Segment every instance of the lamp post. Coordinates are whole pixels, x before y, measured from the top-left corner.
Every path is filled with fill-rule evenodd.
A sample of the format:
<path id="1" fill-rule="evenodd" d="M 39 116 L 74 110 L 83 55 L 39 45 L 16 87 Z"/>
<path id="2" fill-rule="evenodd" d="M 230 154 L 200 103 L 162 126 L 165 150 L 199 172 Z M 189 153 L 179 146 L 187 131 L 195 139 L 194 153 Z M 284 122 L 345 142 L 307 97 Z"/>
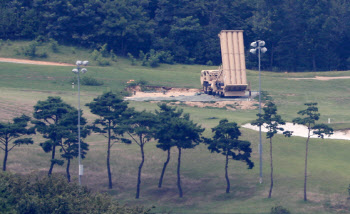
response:
<path id="1" fill-rule="evenodd" d="M 81 177 L 83 174 L 83 166 L 81 163 L 81 143 L 80 125 L 80 86 L 80 72 L 84 74 L 85 72 L 86 74 L 87 70 L 86 68 L 81 68 L 81 66 L 87 66 L 89 62 L 87 61 L 76 61 L 77 68 L 76 68 L 71 71 L 76 74 L 77 74 L 78 92 L 78 151 L 79 169 L 79 185 L 81 185 Z"/>
<path id="2" fill-rule="evenodd" d="M 259 77 L 259 114 L 261 114 L 261 67 L 261 62 L 260 57 L 261 59 L 261 53 L 265 53 L 267 50 L 267 48 L 263 46 L 265 46 L 265 42 L 261 40 L 257 40 L 257 41 L 251 43 L 252 50 L 251 48 L 249 53 L 256 54 L 257 50 L 258 52 L 258 59 Z M 260 167 L 259 179 L 260 185 L 262 182 L 262 145 L 261 130 L 261 126 L 259 126 L 259 159 L 260 163 L 259 167 Z"/>

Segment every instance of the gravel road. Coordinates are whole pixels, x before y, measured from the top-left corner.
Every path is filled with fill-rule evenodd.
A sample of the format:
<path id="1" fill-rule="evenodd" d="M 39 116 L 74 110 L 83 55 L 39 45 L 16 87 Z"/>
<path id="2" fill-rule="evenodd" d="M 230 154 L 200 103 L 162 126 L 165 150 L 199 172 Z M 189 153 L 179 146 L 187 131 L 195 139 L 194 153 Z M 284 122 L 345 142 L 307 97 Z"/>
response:
<path id="1" fill-rule="evenodd" d="M 138 101 L 162 101 L 167 100 L 186 101 L 201 102 L 205 102 L 216 101 L 214 102 L 223 101 L 246 101 L 251 99 L 258 95 L 258 91 L 252 91 L 252 96 L 250 99 L 247 91 L 246 96 L 242 97 L 228 97 L 222 98 L 215 96 L 204 94 L 188 96 L 182 95 L 178 96 L 162 97 L 153 96 L 151 97 L 128 97 L 124 98 L 127 100 Z"/>

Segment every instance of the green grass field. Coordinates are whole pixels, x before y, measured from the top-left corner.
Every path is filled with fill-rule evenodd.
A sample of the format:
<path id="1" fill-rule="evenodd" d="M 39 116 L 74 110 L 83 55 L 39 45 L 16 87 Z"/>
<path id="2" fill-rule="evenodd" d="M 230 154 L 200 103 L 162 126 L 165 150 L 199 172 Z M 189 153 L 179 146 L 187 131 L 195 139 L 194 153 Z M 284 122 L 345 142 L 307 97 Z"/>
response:
<path id="1" fill-rule="evenodd" d="M 287 208 L 293 213 L 350 213 L 345 206 L 346 200 L 349 195 L 347 189 L 350 182 L 350 158 L 348 154 L 350 142 L 343 140 L 324 140 L 312 139 L 310 143 L 308 193 L 309 202 L 303 202 L 303 181 L 305 138 L 297 137 L 288 138 L 278 135 L 274 138 L 274 174 L 275 182 L 272 199 L 267 199 L 269 184 L 269 165 L 267 141 L 263 139 L 264 151 L 263 184 L 259 184 L 258 139 L 258 132 L 242 128 L 242 139 L 251 141 L 253 149 L 253 160 L 256 166 L 249 171 L 243 163 L 230 161 L 229 166 L 229 175 L 231 183 L 231 194 L 225 194 L 224 163 L 224 156 L 210 153 L 204 144 L 193 149 L 184 151 L 182 159 L 182 177 L 184 197 L 179 199 L 176 184 L 176 166 L 177 154 L 174 148 L 161 190 L 157 188 L 158 180 L 166 154 L 155 147 L 155 142 L 148 143 L 146 147 L 146 160 L 142 174 L 141 196 L 139 200 L 134 199 L 136 189 L 137 169 L 140 159 L 137 145 L 128 145 L 116 144 L 113 148 L 111 161 L 114 185 L 114 190 L 107 190 L 107 173 L 105 165 L 106 147 L 105 138 L 95 134 L 88 137 L 87 141 L 90 145 L 90 150 L 84 162 L 83 184 L 97 191 L 108 192 L 121 202 L 131 205 L 155 206 L 154 211 L 177 213 L 269 213 L 272 206 L 280 205 Z M 321 115 L 320 122 L 327 122 L 330 117 L 335 129 L 350 129 L 350 113 L 347 109 L 350 105 L 350 79 L 324 81 L 314 80 L 292 80 L 286 78 L 322 76 L 350 76 L 350 71 L 315 73 L 282 73 L 262 72 L 262 88 L 272 96 L 283 118 L 290 122 L 296 116 L 298 111 L 304 108 L 303 102 L 318 102 Z M 0 63 L 0 121 L 6 121 L 23 113 L 30 115 L 37 101 L 45 99 L 49 96 L 61 96 L 64 101 L 72 105 L 77 106 L 77 91 L 71 87 L 73 67 L 42 66 L 7 63 Z M 105 82 L 103 86 L 81 86 L 81 103 L 85 104 L 105 91 L 115 91 L 122 90 L 130 79 L 149 81 L 150 85 L 196 88 L 200 88 L 199 75 L 204 66 L 192 65 L 162 65 L 156 68 L 132 66 L 129 60 L 119 57 L 117 62 L 108 67 L 98 67 L 92 60 L 92 65 L 88 67 L 88 75 Z M 34 145 L 20 147 L 10 153 L 8 163 L 8 171 L 21 173 L 38 172 L 44 174 L 48 171 L 50 155 L 44 153 L 39 146 L 41 140 L 40 136 L 36 136 Z M 180 106 L 185 112 L 190 113 L 192 119 L 206 128 L 205 137 L 211 137 L 211 128 L 217 125 L 220 119 L 226 118 L 239 124 L 244 124 L 256 118 L 257 110 L 242 110 L 230 111 L 223 109 L 215 109 Z M 49 52 L 46 60 L 73 63 L 78 59 L 91 59 L 87 50 L 76 48 L 72 54 L 72 47 L 60 46 L 60 52 L 56 54 Z M 0 57 L 18 57 L 13 50 L 27 43 L 22 42 L 1 46 Z M 151 111 L 157 108 L 156 104 L 148 102 L 130 102 L 130 105 L 139 110 L 145 109 Z M 258 71 L 247 71 L 247 77 L 252 85 L 252 90 L 258 90 Z M 83 104 L 83 113 L 91 122 L 95 118 Z M 71 175 L 77 175 L 77 161 L 73 161 Z M 54 173 L 64 173 L 65 167 L 54 167 Z M 4 153 L 0 153 L 1 161 Z"/>

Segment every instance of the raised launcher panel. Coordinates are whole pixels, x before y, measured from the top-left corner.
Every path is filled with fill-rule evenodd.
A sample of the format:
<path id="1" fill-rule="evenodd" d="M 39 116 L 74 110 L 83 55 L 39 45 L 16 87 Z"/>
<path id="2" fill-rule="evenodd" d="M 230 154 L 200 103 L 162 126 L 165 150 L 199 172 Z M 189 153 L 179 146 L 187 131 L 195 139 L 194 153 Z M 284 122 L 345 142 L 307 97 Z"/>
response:
<path id="1" fill-rule="evenodd" d="M 222 30 L 219 35 L 221 47 L 222 61 L 222 72 L 223 78 L 222 80 L 224 84 L 223 89 L 224 96 L 244 96 L 248 86 L 247 82 L 246 73 L 246 68 L 244 51 L 243 32 L 242 30 Z"/>

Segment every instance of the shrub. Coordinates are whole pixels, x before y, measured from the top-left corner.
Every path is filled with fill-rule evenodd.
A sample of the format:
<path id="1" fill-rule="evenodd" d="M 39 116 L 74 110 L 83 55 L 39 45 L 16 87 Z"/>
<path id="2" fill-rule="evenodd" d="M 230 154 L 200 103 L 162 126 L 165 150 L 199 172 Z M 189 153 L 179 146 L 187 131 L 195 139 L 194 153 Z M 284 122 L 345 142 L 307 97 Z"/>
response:
<path id="1" fill-rule="evenodd" d="M 142 51 L 140 51 L 139 55 L 139 59 L 142 60 L 142 66 L 148 66 L 155 67 L 159 66 L 159 63 L 173 64 L 174 62 L 174 56 L 168 51 L 156 51 L 153 49 L 152 49 L 147 53 L 146 54 Z"/>
<path id="2" fill-rule="evenodd" d="M 161 63 L 172 64 L 174 64 L 174 57 L 175 56 L 171 55 L 170 51 L 159 51 L 161 52 L 156 52 L 156 55 L 159 59 Z"/>
<path id="3" fill-rule="evenodd" d="M 99 56 L 96 60 L 99 66 L 109 66 L 110 65 L 110 61 L 107 59 L 101 56 Z"/>
<path id="4" fill-rule="evenodd" d="M 148 62 L 151 67 L 158 67 L 159 65 L 159 61 L 160 61 L 157 55 L 152 55 L 148 58 Z"/>
<path id="5" fill-rule="evenodd" d="M 101 53 L 102 57 L 109 57 L 108 46 L 107 48 L 107 43 L 106 43 L 100 48 L 99 52 Z"/>
<path id="6" fill-rule="evenodd" d="M 287 209 L 281 206 L 275 206 L 277 207 L 272 207 L 271 210 L 270 214 L 291 214 L 291 212 Z"/>
<path id="7" fill-rule="evenodd" d="M 205 64 L 208 66 L 212 66 L 213 64 L 214 63 L 210 60 Z"/>
<path id="8" fill-rule="evenodd" d="M 110 54 L 112 61 L 117 62 L 117 57 L 115 53 L 114 53 L 112 49 L 110 52 Z"/>
<path id="9" fill-rule="evenodd" d="M 37 47 L 41 45 L 36 41 L 32 41 L 28 46 L 23 47 L 22 46 L 20 50 L 15 50 L 17 55 L 23 55 L 28 57 L 31 58 L 39 57 L 40 58 L 46 58 L 48 56 L 47 52 L 43 51 L 45 52 L 38 53 L 37 48 Z"/>
<path id="10" fill-rule="evenodd" d="M 132 54 L 130 53 L 127 54 L 127 55 L 131 61 L 131 65 L 136 65 L 136 60 Z"/>
<path id="11" fill-rule="evenodd" d="M 99 51 L 95 49 L 91 54 L 92 58 L 95 60 L 97 60 L 100 56 L 100 55 Z"/>
<path id="12" fill-rule="evenodd" d="M 22 54 L 24 55 L 32 58 L 37 56 L 37 52 L 36 54 L 38 43 L 36 42 L 31 42 L 28 46 L 22 47 Z"/>
<path id="13" fill-rule="evenodd" d="M 83 76 L 81 80 L 81 84 L 83 85 L 92 86 L 100 86 L 104 84 L 104 82 L 100 80 L 95 79 L 94 77 L 88 76 Z"/>
<path id="14" fill-rule="evenodd" d="M 50 43 L 49 44 L 50 48 L 54 53 L 58 53 L 59 52 L 58 47 L 59 46 L 57 41 L 53 39 L 50 39 Z"/>
<path id="15" fill-rule="evenodd" d="M 94 193 L 85 187 L 81 187 L 74 183 L 68 183 L 66 178 L 62 176 L 53 175 L 49 177 L 40 178 L 39 176 L 33 174 L 24 176 L 5 173 L 0 173 L 0 206 L 0 213 L 146 213 L 150 211 L 149 209 L 144 209 L 140 207 L 133 208 L 120 205 L 109 196 L 105 194 Z"/>

